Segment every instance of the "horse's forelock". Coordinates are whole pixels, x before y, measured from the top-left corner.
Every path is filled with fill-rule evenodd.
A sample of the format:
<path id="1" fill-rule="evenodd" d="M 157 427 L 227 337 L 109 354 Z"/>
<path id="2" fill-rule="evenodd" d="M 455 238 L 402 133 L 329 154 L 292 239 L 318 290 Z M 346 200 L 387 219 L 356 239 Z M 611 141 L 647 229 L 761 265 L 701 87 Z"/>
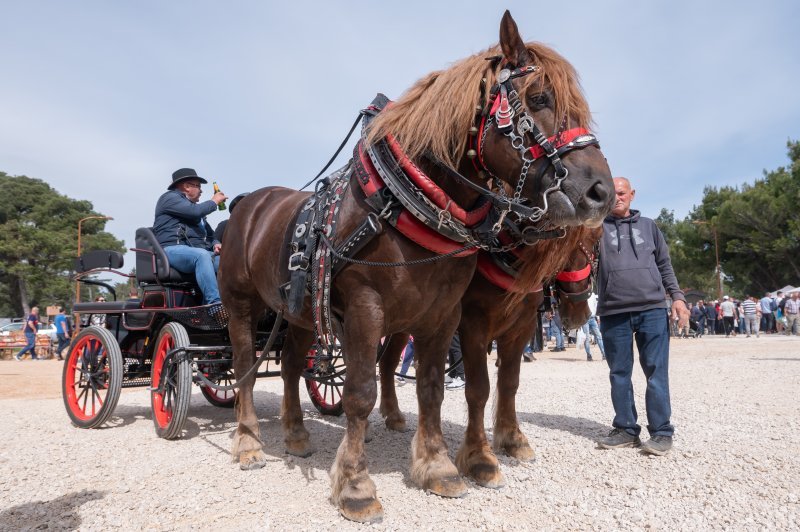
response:
<path id="1" fill-rule="evenodd" d="M 416 158 L 427 152 L 455 168 L 466 150 L 467 131 L 474 123 L 477 104 L 483 106 L 487 103 L 480 100 L 481 79 L 486 78 L 486 98 L 489 90 L 496 82 L 496 74 L 487 58 L 501 54 L 499 46 L 495 46 L 452 64 L 450 68 L 428 74 L 408 89 L 406 93 L 372 122 L 367 141 L 374 142 L 389 133 L 396 137 L 410 158 Z M 582 93 L 576 72 L 570 63 L 552 49 L 540 43 L 527 43 L 534 64 L 542 67 L 539 71 L 524 78 L 523 90 L 541 90 L 543 84 L 552 91 L 557 104 L 556 117 L 568 116 L 575 126 L 586 127 L 592 122 L 588 105 Z"/>

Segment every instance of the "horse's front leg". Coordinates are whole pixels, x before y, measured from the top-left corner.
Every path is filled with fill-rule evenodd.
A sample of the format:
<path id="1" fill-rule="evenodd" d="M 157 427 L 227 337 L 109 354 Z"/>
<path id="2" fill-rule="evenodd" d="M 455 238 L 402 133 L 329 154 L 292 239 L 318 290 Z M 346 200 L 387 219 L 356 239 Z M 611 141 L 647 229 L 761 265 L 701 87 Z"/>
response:
<path id="1" fill-rule="evenodd" d="M 455 312 L 455 322 L 440 324 L 436 331 L 425 335 L 415 336 L 415 354 L 418 366 L 417 374 L 418 422 L 417 430 L 412 441 L 412 451 L 410 475 L 413 482 L 420 487 L 439 495 L 447 497 L 460 497 L 466 493 L 467 487 L 448 455 L 448 451 L 441 428 L 441 405 L 443 400 L 445 359 L 460 313 Z"/>
<path id="2" fill-rule="evenodd" d="M 255 324 L 250 305 L 242 300 L 234 300 L 237 302 L 228 306 L 228 310 L 230 314 L 229 332 L 233 349 L 233 371 L 239 385 L 236 396 L 235 405 L 238 425 L 233 439 L 232 454 L 234 461 L 238 461 L 242 470 L 261 468 L 265 465 L 267 458 L 262 448 L 263 444 L 261 440 L 257 416 L 253 400 L 254 374 L 243 380 L 241 376 L 248 372 L 255 362 L 256 358 L 254 348 Z"/>
<path id="3" fill-rule="evenodd" d="M 464 438 L 456 457 L 456 463 L 461 474 L 469 477 L 483 487 L 498 488 L 505 485 L 505 479 L 499 467 L 498 461 L 488 442 L 484 427 L 484 412 L 490 393 L 490 385 L 487 364 L 486 346 L 491 340 L 487 334 L 486 327 L 480 324 L 462 320 L 460 335 L 466 382 L 465 394 L 468 408 L 468 423 Z"/>
<path id="4" fill-rule="evenodd" d="M 516 414 L 515 398 L 519 385 L 519 378 L 522 353 L 530 335 L 519 335 L 517 330 L 514 335 L 510 334 L 505 337 L 498 339 L 498 357 L 500 362 L 497 379 L 497 391 L 493 445 L 494 449 L 520 460 L 532 460 L 535 456 L 534 450 L 530 445 L 527 438 L 520 429 Z"/>
<path id="5" fill-rule="evenodd" d="M 408 334 L 397 333 L 391 336 L 389 340 L 389 345 L 385 347 L 383 355 L 379 362 L 381 385 L 380 405 L 379 409 L 388 429 L 402 432 L 406 430 L 406 423 L 405 418 L 399 408 L 396 392 L 394 374 L 409 338 Z"/>
<path id="6" fill-rule="evenodd" d="M 347 372 L 342 399 L 347 421 L 347 428 L 330 471 L 333 503 L 338 506 L 342 515 L 348 519 L 360 522 L 373 522 L 382 519 L 383 509 L 377 496 L 376 487 L 368 472 L 365 445 L 369 421 L 368 417 L 375 405 L 377 397 L 377 387 L 375 379 L 376 346 L 378 345 L 383 327 L 383 313 L 378 294 L 365 290 L 359 296 L 359 301 L 350 301 L 344 319 L 344 329 L 343 348 L 347 358 Z"/>
<path id="7" fill-rule="evenodd" d="M 293 455 L 301 457 L 308 457 L 313 451 L 309 442 L 309 434 L 303 423 L 303 417 L 299 394 L 299 384 L 302 372 L 306 365 L 306 356 L 314 340 L 314 333 L 296 326 L 290 325 L 287 330 L 286 337 L 281 355 L 282 364 L 281 369 L 281 374 L 284 384 L 284 393 L 282 403 L 282 425 L 284 433 L 284 439 L 287 453 Z"/>

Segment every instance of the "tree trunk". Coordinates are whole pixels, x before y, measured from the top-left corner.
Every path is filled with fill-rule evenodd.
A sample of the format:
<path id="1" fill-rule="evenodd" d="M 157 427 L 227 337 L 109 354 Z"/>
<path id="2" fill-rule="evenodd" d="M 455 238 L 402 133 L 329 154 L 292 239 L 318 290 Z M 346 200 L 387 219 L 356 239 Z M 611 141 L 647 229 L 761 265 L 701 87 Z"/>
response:
<path id="1" fill-rule="evenodd" d="M 28 300 L 28 296 L 26 283 L 25 279 L 21 277 L 17 277 L 17 283 L 19 291 L 20 302 L 23 312 L 23 317 L 29 315 L 31 308 Z"/>

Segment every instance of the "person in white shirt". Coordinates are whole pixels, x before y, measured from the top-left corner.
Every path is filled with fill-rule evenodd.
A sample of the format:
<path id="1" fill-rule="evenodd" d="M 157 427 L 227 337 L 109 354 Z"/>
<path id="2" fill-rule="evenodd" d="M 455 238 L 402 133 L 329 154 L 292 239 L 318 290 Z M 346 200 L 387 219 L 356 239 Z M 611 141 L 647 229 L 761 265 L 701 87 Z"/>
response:
<path id="1" fill-rule="evenodd" d="M 602 336 L 599 329 L 598 320 L 595 314 L 597 305 L 597 296 L 593 292 L 587 301 L 591 314 L 586 323 L 585 323 L 580 327 L 584 337 L 584 348 L 587 355 L 587 361 L 592 361 L 590 334 L 593 337 L 601 352 L 602 360 L 606 360 Z"/>
<path id="2" fill-rule="evenodd" d="M 733 331 L 736 314 L 736 308 L 734 304 L 727 295 L 724 295 L 720 308 L 723 318 L 723 322 L 726 338 L 730 336 Z"/>

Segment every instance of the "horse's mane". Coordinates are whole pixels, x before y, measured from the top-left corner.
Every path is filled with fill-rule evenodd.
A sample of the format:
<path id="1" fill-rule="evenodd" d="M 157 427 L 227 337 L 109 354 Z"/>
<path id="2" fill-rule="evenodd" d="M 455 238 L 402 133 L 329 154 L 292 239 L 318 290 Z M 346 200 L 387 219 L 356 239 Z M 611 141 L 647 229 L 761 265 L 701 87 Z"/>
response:
<path id="1" fill-rule="evenodd" d="M 486 101 L 480 101 L 481 78 L 486 78 L 486 99 L 489 90 L 496 82 L 497 67 L 493 69 L 488 58 L 502 54 L 498 45 L 457 62 L 448 69 L 430 73 L 407 90 L 398 101 L 378 115 L 371 125 L 366 142 L 372 143 L 390 133 L 397 138 L 409 157 L 413 159 L 429 153 L 452 167 L 457 167 L 465 151 L 468 129 L 474 123 L 477 105 L 486 106 Z M 522 78 L 524 85 L 521 99 L 524 104 L 524 94 L 530 88 L 536 91 L 551 89 L 556 104 L 555 115 L 557 125 L 567 118 L 567 127 L 588 127 L 591 122 L 590 110 L 581 90 L 576 71 L 569 62 L 551 48 L 539 43 L 527 43 L 527 48 L 531 58 L 531 63 L 540 67 L 538 71 Z M 544 132 L 549 135 L 556 132 Z"/>
<path id="2" fill-rule="evenodd" d="M 566 236 L 560 239 L 543 240 L 532 246 L 525 248 L 521 254 L 515 286 L 520 287 L 523 292 L 509 291 L 505 302 L 507 311 L 511 310 L 525 298 L 525 289 L 539 284 L 552 277 L 567 266 L 568 262 L 579 249 L 578 243 L 590 236 L 590 232 L 596 230 L 581 226 L 566 228 Z"/>

